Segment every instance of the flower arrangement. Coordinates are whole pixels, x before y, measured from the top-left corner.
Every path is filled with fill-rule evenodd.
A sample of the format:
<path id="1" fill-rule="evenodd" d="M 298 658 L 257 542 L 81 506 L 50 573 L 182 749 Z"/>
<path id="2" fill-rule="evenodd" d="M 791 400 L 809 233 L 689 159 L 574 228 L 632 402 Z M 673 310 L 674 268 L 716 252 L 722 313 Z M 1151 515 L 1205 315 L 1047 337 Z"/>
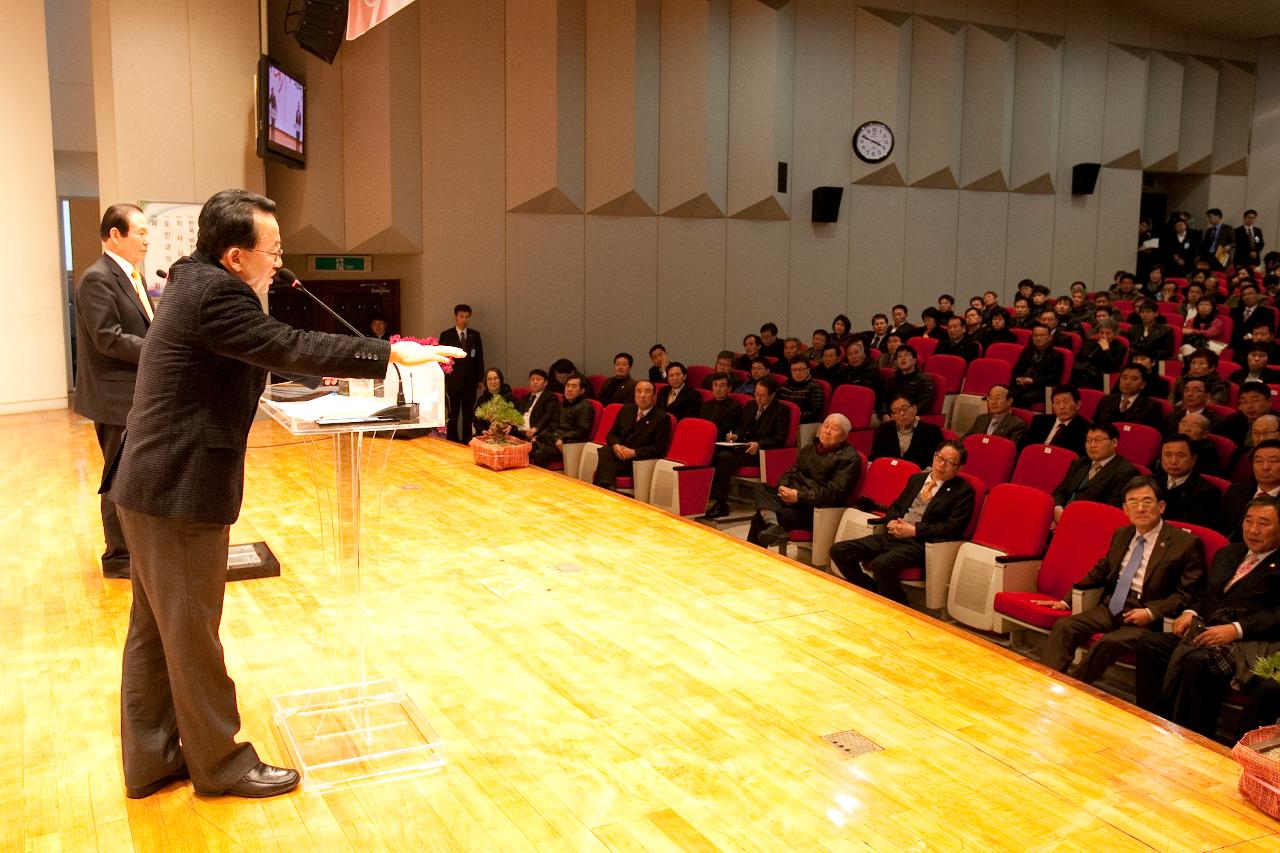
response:
<path id="1" fill-rule="evenodd" d="M 398 334 L 391 335 L 388 341 L 393 344 L 399 341 L 408 341 L 429 346 L 435 346 L 439 344 L 438 338 L 431 336 L 423 338 Z M 439 365 L 443 372 L 447 374 L 453 372 L 453 358 L 448 358 Z"/>

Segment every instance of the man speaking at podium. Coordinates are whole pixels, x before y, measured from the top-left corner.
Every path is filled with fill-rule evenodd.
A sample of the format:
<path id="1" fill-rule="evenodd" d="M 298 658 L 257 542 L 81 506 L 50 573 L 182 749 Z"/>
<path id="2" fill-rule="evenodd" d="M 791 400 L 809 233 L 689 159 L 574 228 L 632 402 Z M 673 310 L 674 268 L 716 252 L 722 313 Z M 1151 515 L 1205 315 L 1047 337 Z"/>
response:
<path id="1" fill-rule="evenodd" d="M 293 790 L 299 782 L 298 772 L 261 763 L 252 745 L 234 741 L 240 726 L 234 684 L 226 672 L 219 632 L 227 568 L 229 529 L 240 513 L 247 437 L 268 372 L 360 378 L 384 378 L 389 362 L 409 365 L 464 356 L 461 350 L 297 330 L 268 316 L 260 303 L 282 261 L 281 241 L 273 200 L 234 188 L 213 195 L 200 211 L 196 252 L 172 265 L 165 294 L 142 349 L 134 399 L 120 453 L 105 474 L 103 488 L 116 503 L 131 556 L 133 599 L 123 661 L 121 697 L 121 737 L 126 793 L 131 799 L 149 796 L 174 781 L 190 778 L 197 794 L 267 797 Z"/>

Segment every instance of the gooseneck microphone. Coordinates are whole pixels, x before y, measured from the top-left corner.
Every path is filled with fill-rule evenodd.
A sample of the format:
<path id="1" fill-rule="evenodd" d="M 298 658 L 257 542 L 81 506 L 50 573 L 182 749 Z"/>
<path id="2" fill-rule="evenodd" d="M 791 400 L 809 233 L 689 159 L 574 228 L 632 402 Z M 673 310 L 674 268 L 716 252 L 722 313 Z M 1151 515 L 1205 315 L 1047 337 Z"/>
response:
<path id="1" fill-rule="evenodd" d="M 275 273 L 274 280 L 282 284 L 286 285 L 303 293 L 354 334 L 360 337 L 367 337 L 333 309 L 316 296 L 301 283 L 293 272 L 286 267 L 282 267 Z"/>

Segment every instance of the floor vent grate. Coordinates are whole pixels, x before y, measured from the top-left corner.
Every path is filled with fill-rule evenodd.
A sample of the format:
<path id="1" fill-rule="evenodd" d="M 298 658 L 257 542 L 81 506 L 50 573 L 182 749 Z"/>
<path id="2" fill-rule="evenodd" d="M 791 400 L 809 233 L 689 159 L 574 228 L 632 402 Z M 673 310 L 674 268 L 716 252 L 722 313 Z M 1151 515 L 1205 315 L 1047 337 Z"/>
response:
<path id="1" fill-rule="evenodd" d="M 856 756 L 870 752 L 883 750 L 883 747 L 854 731 L 848 730 L 824 736 L 824 740 L 851 756 Z"/>

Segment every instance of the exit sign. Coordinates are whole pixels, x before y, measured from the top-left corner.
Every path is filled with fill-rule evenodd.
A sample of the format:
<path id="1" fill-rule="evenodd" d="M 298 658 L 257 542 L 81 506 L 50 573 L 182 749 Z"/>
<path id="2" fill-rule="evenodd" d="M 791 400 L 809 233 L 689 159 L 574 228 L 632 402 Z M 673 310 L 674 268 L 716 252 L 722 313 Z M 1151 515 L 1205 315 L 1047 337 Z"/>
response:
<path id="1" fill-rule="evenodd" d="M 346 271 L 371 272 L 371 256 L 367 255 L 349 256 L 321 256 L 313 255 L 309 257 L 311 271 Z"/>

